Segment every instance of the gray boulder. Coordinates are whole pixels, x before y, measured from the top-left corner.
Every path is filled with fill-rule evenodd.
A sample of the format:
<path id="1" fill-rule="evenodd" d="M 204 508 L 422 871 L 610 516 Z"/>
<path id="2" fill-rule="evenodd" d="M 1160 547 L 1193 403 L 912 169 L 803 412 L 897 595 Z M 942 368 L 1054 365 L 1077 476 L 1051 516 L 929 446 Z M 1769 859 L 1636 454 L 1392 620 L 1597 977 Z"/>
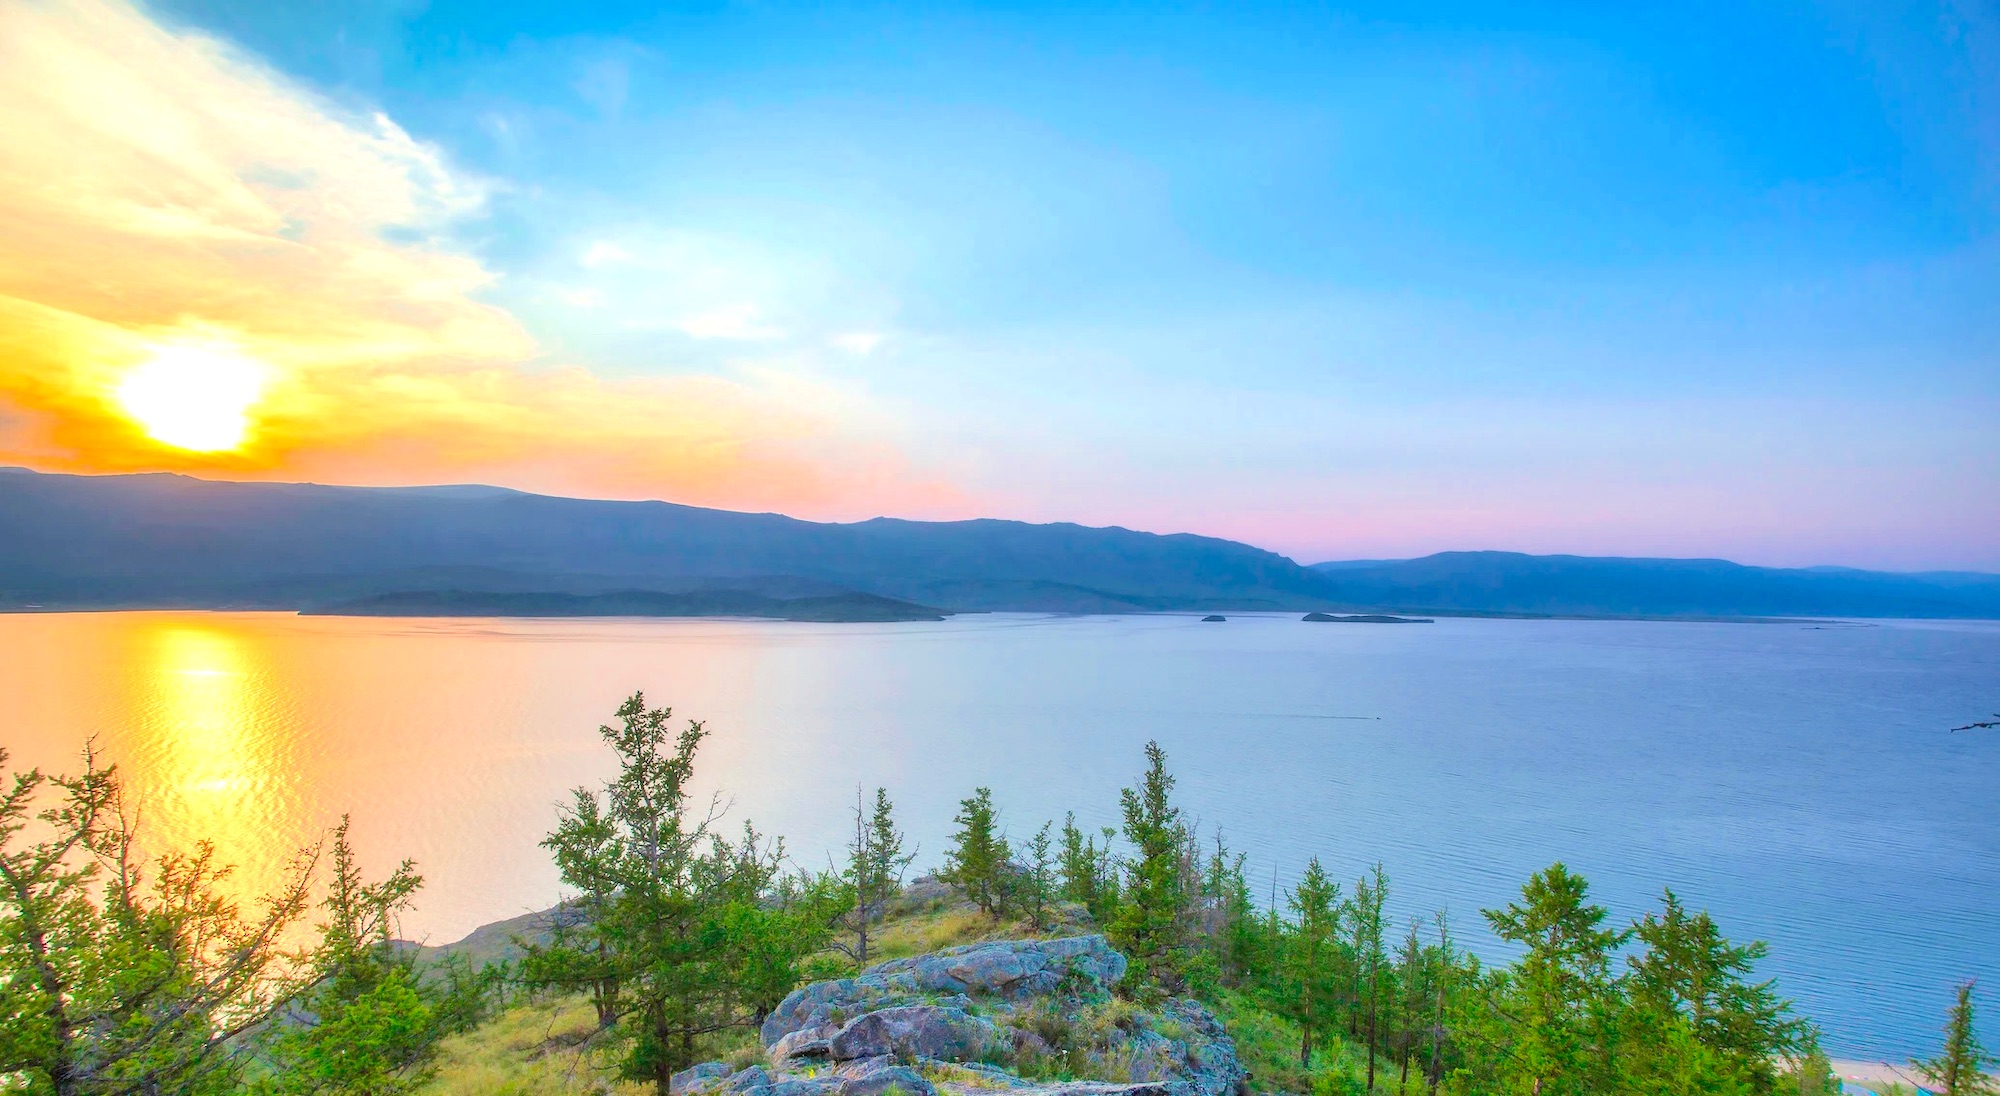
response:
<path id="1" fill-rule="evenodd" d="M 870 1011 L 905 1005 L 947 1003 L 970 1009 L 973 998 L 995 998 L 1010 1004 L 1044 996 L 1101 997 L 1125 974 L 1127 960 L 1099 935 L 1093 935 L 1048 941 L 1007 941 L 958 947 L 923 956 L 884 962 L 850 978 L 815 983 L 791 992 L 765 1020 L 759 1033 L 764 1046 L 772 1048 L 793 1031 L 814 1030 L 816 1038 L 827 1038 L 853 1018 Z"/>
<path id="2" fill-rule="evenodd" d="M 1102 994 L 1123 977 L 1128 963 L 1100 934 L 1045 941 L 1007 941 L 961 946 L 927 955 L 891 961 L 872 967 L 869 973 L 887 980 L 909 978 L 920 991 L 1002 997 L 1012 1001 L 1067 992 L 1073 995 Z"/>
<path id="3" fill-rule="evenodd" d="M 841 1063 L 832 1073 L 838 1081 L 838 1096 L 937 1096 L 937 1091 L 930 1081 L 914 1069 L 897 1064 L 894 1058 L 884 1055 Z"/>
<path id="4" fill-rule="evenodd" d="M 1172 1084 L 1164 1082 L 1117 1083 L 1088 1081 L 1076 1081 L 1061 1083 L 1036 1090 L 1037 1096 L 1179 1096 Z"/>
<path id="5" fill-rule="evenodd" d="M 766 1052 L 774 1065 L 781 1069 L 800 1059 L 823 1059 L 830 1056 L 829 1042 L 822 1027 L 813 1027 L 790 1032 L 768 1047 Z"/>
<path id="6" fill-rule="evenodd" d="M 804 986 L 786 997 L 759 1031 L 770 1057 L 771 1071 L 746 1070 L 734 1075 L 688 1071 L 689 1096 L 1006 1096 L 1236 1096 L 1246 1078 L 1232 1042 L 1212 1013 L 1192 1000 L 1170 1000 L 1156 1010 L 1142 1011 L 1112 999 L 1109 991 L 1125 973 L 1127 961 L 1098 935 L 1047 941 L 1011 941 L 972 945 L 876 965 L 856 976 Z M 988 1063 L 1046 1063 L 1060 1055 L 1087 1067 L 1094 1080 L 1031 1082 Z"/>
<path id="7" fill-rule="evenodd" d="M 875 1010 L 850 1021 L 828 1041 L 830 1057 L 839 1062 L 888 1055 L 904 1058 L 929 1058 L 950 1061 L 975 1060 L 994 1046 L 1012 1043 L 993 1022 L 968 1014 L 963 1008 L 937 1005 L 908 1005 Z"/>
<path id="8" fill-rule="evenodd" d="M 1177 1023 L 1186 1034 L 1183 1042 L 1185 1049 L 1178 1071 L 1183 1082 L 1197 1096 L 1234 1096 L 1248 1081 L 1233 1041 L 1222 1024 L 1206 1007 L 1190 1000 L 1174 999 L 1163 1007 L 1162 1014 Z"/>
<path id="9" fill-rule="evenodd" d="M 678 1093 L 692 1094 L 722 1089 L 733 1068 L 721 1061 L 712 1061 L 694 1066 L 674 1074 L 671 1080 L 672 1089 Z"/>
<path id="10" fill-rule="evenodd" d="M 767 1072 L 761 1067 L 751 1066 L 736 1073 L 728 1078 L 726 1087 L 728 1092 L 737 1096 L 770 1096 L 773 1088 L 773 1081 Z"/>
<path id="11" fill-rule="evenodd" d="M 810 1077 L 787 1077 L 774 1082 L 769 1091 L 769 1096 L 836 1096 L 840 1089 L 841 1081 L 832 1078 Z"/>

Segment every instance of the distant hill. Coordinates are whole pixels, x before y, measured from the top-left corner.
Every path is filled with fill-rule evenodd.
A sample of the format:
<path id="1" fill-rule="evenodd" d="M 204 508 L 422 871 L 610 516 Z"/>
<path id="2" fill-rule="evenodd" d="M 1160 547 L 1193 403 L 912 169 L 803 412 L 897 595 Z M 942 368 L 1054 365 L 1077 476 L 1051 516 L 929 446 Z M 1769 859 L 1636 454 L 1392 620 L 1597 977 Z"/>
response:
<path id="1" fill-rule="evenodd" d="M 1330 562 L 1312 566 L 1331 584 L 1327 595 L 1345 603 L 1395 611 L 1570 616 L 1739 617 L 1879 617 L 2000 618 L 2000 575 L 1948 572 L 1901 574 L 1834 568 L 1781 569 L 1745 566 L 1726 561 L 1530 555 L 1490 551 L 1441 553 L 1413 560 Z"/>
<path id="2" fill-rule="evenodd" d="M 687 592 L 627 591 L 599 594 L 548 592 L 480 592 L 453 590 L 387 593 L 307 610 L 312 615 L 387 616 L 392 617 L 579 617 L 602 616 L 687 617 L 756 617 L 802 622 L 856 622 L 943 621 L 940 610 L 870 594 L 851 592 L 820 596 L 781 598 L 733 589 L 706 589 Z"/>
<path id="3" fill-rule="evenodd" d="M 71 476 L 7 470 L 0 480 L 0 606 L 57 608 L 214 607 L 328 610 L 337 606 L 393 608 L 386 595 L 425 596 L 436 604 L 477 594 L 544 595 L 597 598 L 726 592 L 766 599 L 847 598 L 840 612 L 859 611 L 858 594 L 946 610 L 1124 611 L 1174 609 L 1308 609 L 1325 607 L 1322 577 L 1275 553 L 1216 538 L 995 520 L 921 522 L 886 519 L 834 524 L 661 503 L 576 500 L 487 487 L 367 488 L 206 481 L 178 475 Z M 709 598 L 719 614 L 766 615 L 738 612 Z"/>
<path id="4" fill-rule="evenodd" d="M 374 488 L 206 481 L 178 475 L 73 476 L 0 468 L 0 609 L 239 608 L 401 615 L 729 615 L 821 620 L 936 619 L 941 613 L 990 610 L 1088 612 L 1264 610 L 1509 615 L 1716 617 L 2000 617 L 2000 575 L 1890 574 L 1833 568 L 1768 569 L 1711 560 L 1663 560 L 1452 552 L 1409 561 L 1357 560 L 1304 567 L 1276 553 L 1214 537 L 996 520 L 827 523 L 670 504 L 567 499 L 481 486 Z"/>

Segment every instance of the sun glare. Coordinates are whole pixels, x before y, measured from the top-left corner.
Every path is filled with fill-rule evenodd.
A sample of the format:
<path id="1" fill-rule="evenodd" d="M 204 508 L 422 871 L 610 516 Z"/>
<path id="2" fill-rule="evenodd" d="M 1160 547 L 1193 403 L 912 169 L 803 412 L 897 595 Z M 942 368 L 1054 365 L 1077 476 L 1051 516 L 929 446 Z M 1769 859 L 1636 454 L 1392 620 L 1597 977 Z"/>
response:
<path id="1" fill-rule="evenodd" d="M 129 373 L 116 392 L 123 410 L 155 440 L 170 446 L 199 453 L 233 450 L 242 444 L 249 429 L 249 411 L 261 397 L 267 377 L 263 366 L 225 351 L 199 347 L 167 347 Z"/>

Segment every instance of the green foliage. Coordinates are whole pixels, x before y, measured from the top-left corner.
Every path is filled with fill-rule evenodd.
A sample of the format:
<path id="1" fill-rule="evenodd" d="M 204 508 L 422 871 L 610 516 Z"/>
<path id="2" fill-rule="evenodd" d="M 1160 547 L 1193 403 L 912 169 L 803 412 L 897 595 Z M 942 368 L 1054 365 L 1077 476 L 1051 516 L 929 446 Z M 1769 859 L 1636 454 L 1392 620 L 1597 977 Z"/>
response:
<path id="1" fill-rule="evenodd" d="M 781 849 L 746 824 L 740 839 L 729 841 L 714 829 L 716 807 L 692 811 L 686 789 L 705 729 L 693 721 L 676 736 L 669 731 L 670 709 L 648 709 L 642 694 L 635 694 L 618 709 L 619 726 L 599 729 L 620 760 L 620 774 L 599 793 L 579 788 L 544 844 L 553 852 L 564 883 L 580 892 L 570 915 L 558 918 L 549 944 L 530 947 L 520 969 L 527 985 L 590 993 L 599 1019 L 623 1045 L 623 1070 L 628 1077 L 648 1080 L 665 1096 L 673 1072 L 694 1062 L 697 1039 L 706 1034 L 754 1023 L 796 980 L 797 964 L 825 943 L 842 893 L 824 880 L 780 887 Z"/>
<path id="2" fill-rule="evenodd" d="M 1170 798 L 1175 779 L 1167 773 L 1165 754 L 1156 741 L 1146 743 L 1147 768 L 1138 787 L 1121 790 L 1124 838 L 1134 852 L 1127 864 L 1121 902 L 1109 927 L 1109 935 L 1133 963 L 1140 981 L 1174 992 L 1182 987 L 1182 965 L 1189 942 L 1188 920 L 1191 908 L 1186 851 L 1190 836 Z"/>
<path id="3" fill-rule="evenodd" d="M 69 1096 L 258 1092 L 278 1096 L 318 1092 L 374 1096 L 406 1092 L 423 1080 L 440 1038 L 477 1020 L 491 982 L 454 966 L 428 979 L 390 943 L 393 918 L 421 884 L 408 861 L 380 883 L 366 883 L 358 869 L 346 819 L 331 833 L 331 869 L 315 945 L 298 954 L 283 945 L 309 911 L 323 845 L 302 853 L 257 917 L 245 917 L 217 888 L 227 875 L 208 845 L 160 858 L 150 878 L 141 871 L 117 773 L 86 750 L 82 776 L 17 773 L 0 802 L 0 1075 L 29 1092 Z"/>
<path id="4" fill-rule="evenodd" d="M 869 961 L 871 922 L 879 915 L 883 906 L 901 885 L 903 873 L 915 857 L 915 852 L 904 852 L 905 836 L 895 822 L 893 805 L 884 788 L 877 787 L 872 812 L 867 812 L 858 787 L 854 818 L 854 834 L 848 848 L 849 857 L 844 881 L 851 894 L 853 930 L 857 939 L 852 954 L 857 963 L 866 965 Z"/>
<path id="5" fill-rule="evenodd" d="M 1057 854 L 1052 842 L 1052 823 L 1045 823 L 1024 846 L 1025 859 L 1018 883 L 1020 903 L 1036 932 L 1047 930 L 1051 904 L 1057 896 L 1059 887 Z"/>
<path id="6" fill-rule="evenodd" d="M 1800 1048 L 1804 1025 L 1789 1016 L 1789 1005 L 1777 997 L 1773 983 L 1746 980 L 1755 962 L 1767 952 L 1765 944 L 1734 945 L 1721 936 L 1707 911 L 1690 914 L 1671 890 L 1667 890 L 1662 913 L 1648 915 L 1633 929 L 1646 951 L 1631 959 L 1630 997 L 1632 1009 L 1655 1031 L 1669 1021 L 1678 1021 L 1690 1039 L 1715 1056 L 1724 1071 L 1740 1079 L 1752 1093 L 1767 1094 L 1776 1091 L 1776 1060 Z"/>
<path id="7" fill-rule="evenodd" d="M 996 918 L 1008 901 L 1012 851 L 1007 840 L 997 827 L 998 810 L 993 805 L 990 788 L 979 787 L 973 796 L 962 801 L 954 821 L 958 828 L 946 853 L 945 866 L 938 874 L 940 879 L 959 888 L 988 916 Z"/>
<path id="8" fill-rule="evenodd" d="M 325 1093 L 359 1096 L 391 1096 L 412 1091 L 431 1076 L 437 1046 L 444 1037 L 475 1024 L 481 1017 L 491 980 L 470 975 L 462 965 L 446 967 L 435 979 L 422 978 L 410 953 L 393 945 L 394 921 L 422 884 L 407 859 L 383 882 L 364 882 L 349 837 L 350 821 L 344 817 L 332 835 L 332 870 L 319 927 L 320 940 L 310 959 L 315 979 L 280 1022 L 274 1024 L 262 1052 L 269 1071 L 252 1087 L 263 1096 L 302 1096 Z"/>
<path id="9" fill-rule="evenodd" d="M 303 977 L 287 969 L 277 942 L 302 916 L 309 902 L 310 860 L 297 863 L 259 917 L 247 918 L 216 889 L 228 870 L 217 865 L 210 847 L 161 859 L 150 880 L 140 870 L 115 768 L 102 767 L 87 749 L 81 776 L 16 773 L 0 801 L 0 1074 L 23 1078 L 29 1092 L 63 1095 L 160 1091 L 193 1094 L 231 1090 L 237 1083 L 241 1061 L 231 1050 L 239 1037 L 267 1020 L 302 987 Z"/>
<path id="10" fill-rule="evenodd" d="M 1365 1044 L 1370 1052 L 1366 1070 L 1366 1088 L 1371 1091 L 1375 1088 L 1376 1068 L 1374 1054 L 1381 1045 L 1381 1017 L 1384 998 L 1390 996 L 1391 971 L 1388 965 L 1385 908 L 1388 882 L 1381 864 L 1377 863 L 1370 873 L 1358 881 L 1350 904 L 1349 919 L 1352 932 L 1352 949 L 1356 979 L 1356 992 L 1353 996 L 1357 1020 L 1349 1028 L 1354 1031 L 1365 1023 Z"/>
<path id="11" fill-rule="evenodd" d="M 1102 831 L 1103 845 L 1099 847 L 1096 836 L 1086 836 L 1075 824 L 1075 816 L 1072 811 L 1066 817 L 1061 834 L 1058 859 L 1062 898 L 1082 905 L 1099 925 L 1108 924 L 1115 914 L 1119 902 L 1117 868 L 1110 848 L 1116 831 L 1108 828 Z"/>
<path id="12" fill-rule="evenodd" d="M 1203 953 L 1213 956 L 1221 983 L 1234 986 L 1250 985 L 1268 977 L 1277 958 L 1263 920 L 1258 915 L 1245 872 L 1247 856 L 1230 852 L 1218 831 L 1201 882 L 1202 921 L 1205 935 Z"/>
<path id="13" fill-rule="evenodd" d="M 1792 1073 L 1779 1079 L 1778 1091 L 1786 1096 L 1839 1096 L 1843 1085 L 1833 1072 L 1831 1062 L 1820 1047 L 1817 1033 L 1810 1024 L 1803 1024 L 1800 1037 L 1798 1054 L 1794 1059 Z"/>
<path id="14" fill-rule="evenodd" d="M 1610 970 L 1612 951 L 1623 943 L 1626 933 L 1602 928 L 1607 911 L 1587 902 L 1588 884 L 1559 862 L 1532 877 L 1523 890 L 1523 901 L 1484 914 L 1498 937 L 1526 948 L 1522 960 L 1493 986 L 1498 1026 L 1507 1054 L 1492 1066 L 1500 1091 L 1548 1096 L 1587 1096 L 1610 1089 L 1609 1044 L 1613 983 Z"/>
<path id="15" fill-rule="evenodd" d="M 1334 1030 L 1338 1026 L 1347 959 L 1340 936 L 1341 902 L 1339 885 L 1328 877 L 1317 858 L 1312 858 L 1288 902 L 1295 919 L 1289 926 L 1282 955 L 1278 992 L 1273 995 L 1277 1012 L 1297 1025 L 1300 1033 L 1298 1060 L 1302 1068 L 1312 1063 L 1315 1036 Z"/>
<path id="16" fill-rule="evenodd" d="M 1985 1052 L 1977 1037 L 1974 1027 L 1973 982 L 1969 981 L 1957 987 L 1955 1002 L 1949 1013 L 1945 1031 L 1945 1043 L 1938 1057 L 1914 1063 L 1930 1082 L 1938 1087 L 1940 1096 L 1989 1096 L 2000 1091 L 2000 1087 L 1986 1072 L 1987 1067 L 1996 1063 L 1996 1059 Z"/>

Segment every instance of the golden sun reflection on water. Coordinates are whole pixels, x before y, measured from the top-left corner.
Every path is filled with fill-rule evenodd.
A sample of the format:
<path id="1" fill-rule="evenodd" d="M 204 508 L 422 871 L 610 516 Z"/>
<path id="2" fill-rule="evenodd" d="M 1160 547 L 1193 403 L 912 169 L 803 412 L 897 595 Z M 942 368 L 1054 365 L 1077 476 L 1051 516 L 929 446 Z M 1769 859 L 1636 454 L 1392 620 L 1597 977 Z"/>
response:
<path id="1" fill-rule="evenodd" d="M 273 688 L 250 648 L 235 632 L 178 621 L 163 621 L 139 635 L 135 672 L 126 679 L 128 709 L 139 716 L 125 730 L 112 756 L 125 778 L 130 799 L 140 806 L 140 843 L 151 853 L 188 850 L 204 839 L 213 843 L 221 861 L 235 866 L 224 887 L 250 910 L 255 897 L 277 890 L 297 848 L 312 837 L 310 822 L 301 816 L 298 763 L 289 735 L 272 723 Z"/>

